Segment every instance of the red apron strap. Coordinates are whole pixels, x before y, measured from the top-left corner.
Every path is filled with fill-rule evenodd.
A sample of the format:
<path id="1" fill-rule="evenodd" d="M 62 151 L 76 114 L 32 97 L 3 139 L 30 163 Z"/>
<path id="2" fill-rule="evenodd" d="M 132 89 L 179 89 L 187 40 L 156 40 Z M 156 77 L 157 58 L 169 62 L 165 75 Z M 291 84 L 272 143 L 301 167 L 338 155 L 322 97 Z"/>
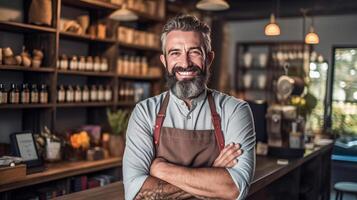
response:
<path id="1" fill-rule="evenodd" d="M 212 121 L 214 128 L 215 132 L 216 140 L 218 144 L 220 151 L 222 151 L 224 147 L 224 140 L 222 131 L 221 126 L 221 119 L 216 110 L 216 107 L 212 96 L 212 92 L 208 90 L 208 100 L 211 112 L 212 117 Z"/>
<path id="2" fill-rule="evenodd" d="M 165 120 L 166 111 L 169 101 L 170 92 L 168 91 L 165 97 L 164 98 L 163 102 L 160 107 L 159 113 L 157 114 L 156 119 L 154 130 L 154 141 L 155 145 L 158 145 L 159 143 L 161 128 L 163 124 L 164 118 Z"/>

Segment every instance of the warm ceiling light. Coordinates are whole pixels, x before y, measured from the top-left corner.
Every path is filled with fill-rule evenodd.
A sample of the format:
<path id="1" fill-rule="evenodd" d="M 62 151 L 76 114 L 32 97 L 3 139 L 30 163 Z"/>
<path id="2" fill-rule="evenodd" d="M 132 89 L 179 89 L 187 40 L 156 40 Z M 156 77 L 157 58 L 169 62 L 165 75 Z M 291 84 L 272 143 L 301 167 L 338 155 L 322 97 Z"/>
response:
<path id="1" fill-rule="evenodd" d="M 270 23 L 265 26 L 265 35 L 270 36 L 276 36 L 280 35 L 280 28 L 278 24 L 276 23 L 274 14 L 271 14 L 270 19 Z"/>
<path id="2" fill-rule="evenodd" d="M 308 34 L 305 37 L 305 43 L 308 44 L 318 44 L 319 42 L 319 36 L 315 33 L 314 28 L 313 26 L 310 26 L 310 30 Z"/>
<path id="3" fill-rule="evenodd" d="M 123 4 L 121 8 L 113 12 L 109 17 L 111 19 L 119 21 L 134 21 L 138 19 L 138 17 L 135 13 L 130 10 L 126 8 L 126 4 Z"/>
<path id="4" fill-rule="evenodd" d="M 229 5 L 226 1 L 222 0 L 201 0 L 196 4 L 196 8 L 201 9 L 199 10 L 216 11 L 220 11 L 224 10 L 229 9 L 230 6 Z"/>

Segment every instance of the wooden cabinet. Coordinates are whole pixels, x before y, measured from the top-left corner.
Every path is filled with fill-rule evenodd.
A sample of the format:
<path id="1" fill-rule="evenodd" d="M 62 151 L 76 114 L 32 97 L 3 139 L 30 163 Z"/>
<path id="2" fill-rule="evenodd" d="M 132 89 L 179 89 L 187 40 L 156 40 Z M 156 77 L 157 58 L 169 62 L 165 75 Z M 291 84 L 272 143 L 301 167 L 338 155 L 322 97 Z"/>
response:
<path id="1" fill-rule="evenodd" d="M 15 1 L 15 13 L 22 17 L 13 20 L 9 18 L 0 18 L 0 48 L 11 47 L 15 54 L 20 54 L 23 46 L 28 50 L 39 49 L 44 52 L 44 59 L 40 68 L 26 67 L 19 65 L 6 65 L 1 61 L 0 66 L 0 82 L 6 85 L 8 91 L 11 83 L 21 84 L 26 83 L 46 84 L 49 92 L 49 102 L 45 104 L 0 104 L 0 123 L 3 129 L 0 133 L 0 143 L 7 143 L 10 133 L 25 130 L 30 130 L 35 133 L 39 133 L 45 125 L 54 132 L 63 133 L 67 130 L 77 128 L 85 124 L 96 124 L 101 125 L 103 131 L 109 131 L 106 114 L 106 109 L 131 109 L 136 105 L 134 99 L 122 100 L 119 95 L 121 84 L 145 85 L 144 92 L 149 96 L 160 93 L 163 88 L 163 78 L 146 74 L 117 74 L 117 59 L 124 55 L 147 58 L 149 68 L 154 67 L 161 68 L 161 63 L 159 59 L 161 48 L 159 42 L 154 46 L 145 44 L 129 43 L 118 40 L 117 28 L 121 26 L 129 27 L 142 32 L 149 32 L 159 37 L 162 25 L 164 22 L 166 10 L 166 2 L 162 0 L 136 1 L 130 0 L 136 7 L 139 3 L 151 6 L 151 13 L 140 7 L 129 8 L 139 15 L 139 20 L 135 22 L 117 22 L 108 20 L 108 15 L 122 6 L 105 0 L 52 0 L 52 22 L 51 26 L 36 25 L 27 23 L 29 8 L 31 1 Z M 0 185 L 0 198 L 5 197 L 9 190 L 15 189 L 20 191 L 22 187 L 42 187 L 48 182 L 68 182 L 68 177 L 106 170 L 115 170 L 120 171 L 121 161 L 118 157 L 108 160 L 74 163 L 60 163 L 53 165 L 48 165 L 48 170 L 38 174 L 27 176 L 26 180 L 6 185 Z M 81 86 L 88 85 L 110 85 L 112 92 L 112 100 L 108 101 L 78 102 L 57 102 L 57 89 L 58 85 L 77 85 Z M 82 56 L 95 58 L 97 56 L 107 58 L 109 70 L 103 71 L 62 69 L 57 66 L 62 54 L 66 54 L 69 58 L 74 55 L 78 57 Z M 74 20 L 86 14 L 89 18 L 89 26 L 101 24 L 101 27 L 97 27 L 96 31 L 102 33 L 95 36 L 91 35 L 89 30 L 82 34 L 63 31 L 63 19 Z M 1 2 L 0 8 L 12 7 L 13 3 Z M 158 11 L 152 12 L 152 8 Z"/>

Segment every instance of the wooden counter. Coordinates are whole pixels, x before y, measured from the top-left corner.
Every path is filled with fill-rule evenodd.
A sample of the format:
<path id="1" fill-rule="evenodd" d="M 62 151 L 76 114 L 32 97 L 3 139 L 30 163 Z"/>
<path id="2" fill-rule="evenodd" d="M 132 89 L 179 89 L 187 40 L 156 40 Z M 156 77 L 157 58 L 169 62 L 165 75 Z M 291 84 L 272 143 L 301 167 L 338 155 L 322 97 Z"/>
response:
<path id="1" fill-rule="evenodd" d="M 287 199 L 291 200 L 296 199 L 329 199 L 330 162 L 332 147 L 332 145 L 328 145 L 305 154 L 304 158 L 292 160 L 290 160 L 288 165 L 278 165 L 275 158 L 259 156 L 257 158 L 255 176 L 251 186 L 249 194 L 247 199 Z M 55 199 L 58 200 L 78 200 L 82 199 L 91 200 L 101 200 L 124 199 L 124 192 L 122 182 L 117 182 L 109 185 L 63 196 Z"/>
<path id="2" fill-rule="evenodd" d="M 65 162 L 55 163 L 46 165 L 46 170 L 42 172 L 32 174 L 25 176 L 25 178 L 18 181 L 6 184 L 0 185 L 0 192 L 8 191 L 11 190 L 23 187 L 51 181 L 78 175 L 84 174 L 115 167 L 120 167 L 122 164 L 122 158 L 109 158 L 105 159 L 96 161 L 87 161 Z"/>

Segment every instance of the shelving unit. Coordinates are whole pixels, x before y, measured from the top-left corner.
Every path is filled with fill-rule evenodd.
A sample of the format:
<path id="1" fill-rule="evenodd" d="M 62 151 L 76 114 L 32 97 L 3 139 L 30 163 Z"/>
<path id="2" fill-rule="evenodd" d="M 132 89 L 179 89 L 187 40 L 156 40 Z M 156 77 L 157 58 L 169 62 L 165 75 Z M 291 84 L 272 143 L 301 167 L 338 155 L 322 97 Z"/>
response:
<path id="1" fill-rule="evenodd" d="M 310 54 L 310 47 L 302 42 L 298 41 L 274 42 L 259 41 L 257 42 L 242 42 L 236 44 L 235 69 L 235 92 L 238 97 L 250 101 L 262 100 L 270 104 L 276 102 L 276 82 L 281 75 L 285 74 L 284 65 L 288 64 L 288 69 L 289 75 L 303 77 L 305 72 L 306 65 L 309 61 L 305 59 L 306 53 Z"/>
<path id="2" fill-rule="evenodd" d="M 31 130 L 38 134 L 45 125 L 53 132 L 61 133 L 65 130 L 73 129 L 85 124 L 96 124 L 101 125 L 103 131 L 109 131 L 106 119 L 106 109 L 132 109 L 137 102 L 131 101 L 120 101 L 118 95 L 119 85 L 124 82 L 150 84 L 151 88 L 150 95 L 158 94 L 162 86 L 162 79 L 158 77 L 118 75 L 116 69 L 117 59 L 123 52 L 132 55 L 146 56 L 149 63 L 155 66 L 160 63 L 159 59 L 160 47 L 151 47 L 120 42 L 113 35 L 108 38 L 95 38 L 88 35 L 81 35 L 60 31 L 60 21 L 67 8 L 72 8 L 76 10 L 84 10 L 77 15 L 87 13 L 90 17 L 90 21 L 94 22 L 105 19 L 109 14 L 121 6 L 102 0 L 52 0 L 52 26 L 33 25 L 26 22 L 30 2 L 23 0 L 21 12 L 24 17 L 22 22 L 0 21 L 0 37 L 3 31 L 6 37 L 11 37 L 15 42 L 17 46 L 13 47 L 10 41 L 0 40 L 0 48 L 8 46 L 12 47 L 15 54 L 20 54 L 19 50 L 23 44 L 30 52 L 35 48 L 43 50 L 45 55 L 42 66 L 38 68 L 0 64 L 0 80 L 8 86 L 12 83 L 26 83 L 47 84 L 49 93 L 49 104 L 0 104 L 0 124 L 7 124 L 7 121 L 1 123 L 1 120 L 15 121 L 16 128 L 7 127 L 3 130 L 12 131 L 8 133 L 0 132 L 1 138 L 6 138 L 12 132 L 17 132 L 23 130 Z M 50 181 L 59 181 L 73 176 L 111 169 L 119 170 L 121 166 L 121 158 L 112 158 L 107 160 L 88 162 L 90 161 L 50 164 L 45 172 L 27 176 L 25 180 L 18 182 L 4 185 L 0 185 L 0 199 L 8 197 L 11 189 L 17 191 L 29 187 L 34 187 Z M 97 102 L 61 103 L 57 102 L 57 88 L 59 84 L 88 85 L 110 85 L 112 89 L 112 102 Z M 62 53 L 69 55 L 90 56 L 100 56 L 108 59 L 109 71 L 101 72 L 87 71 L 62 70 L 57 68 L 57 61 Z M 139 20 L 133 27 L 159 33 L 157 27 L 166 18 L 152 16 L 141 12 L 135 11 L 139 16 Z M 113 30 L 122 23 L 108 23 L 114 26 L 106 29 Z M 9 112 L 16 114 L 7 118 L 1 115 Z M 165 0 L 154 0 L 161 5 L 165 6 Z M 82 51 L 79 53 L 70 53 L 75 50 Z M 69 118 L 72 123 L 67 123 Z M 18 41 L 12 38 L 20 38 Z"/>

